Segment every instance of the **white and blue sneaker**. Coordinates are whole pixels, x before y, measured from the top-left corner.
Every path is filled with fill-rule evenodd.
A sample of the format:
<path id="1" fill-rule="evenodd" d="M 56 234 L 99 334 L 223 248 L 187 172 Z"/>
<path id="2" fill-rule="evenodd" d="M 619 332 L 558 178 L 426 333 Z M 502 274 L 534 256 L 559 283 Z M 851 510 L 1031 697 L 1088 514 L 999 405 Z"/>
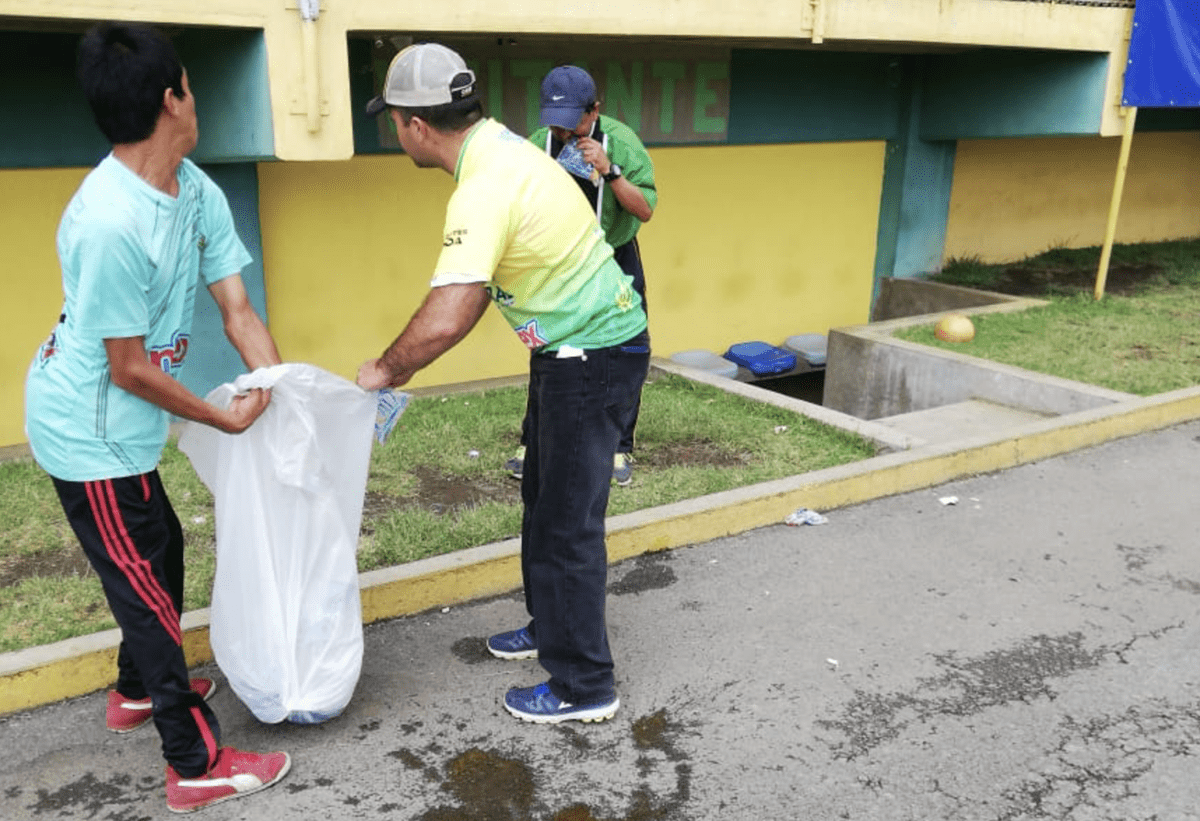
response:
<path id="1" fill-rule="evenodd" d="M 517 450 L 514 456 L 505 462 L 503 466 L 504 470 L 508 471 L 511 477 L 515 479 L 523 479 L 523 467 L 526 451 L 526 446 L 521 445 Z"/>
<path id="2" fill-rule="evenodd" d="M 633 459 L 631 455 L 627 453 L 618 453 L 614 455 L 614 461 L 612 479 L 615 484 L 621 487 L 627 487 L 632 483 L 633 469 Z"/>
<path id="3" fill-rule="evenodd" d="M 559 723 L 571 720 L 587 722 L 598 722 L 613 718 L 620 705 L 619 699 L 615 696 L 610 700 L 598 703 L 576 705 L 563 701 L 553 694 L 547 681 L 530 688 L 512 688 L 505 694 L 504 706 L 511 715 L 528 722 L 539 723 Z"/>
<path id="4" fill-rule="evenodd" d="M 492 636 L 486 642 L 488 651 L 495 657 L 507 660 L 513 660 L 534 659 L 538 657 L 537 647 L 527 627 L 523 627 L 516 630 L 510 631 Z"/>

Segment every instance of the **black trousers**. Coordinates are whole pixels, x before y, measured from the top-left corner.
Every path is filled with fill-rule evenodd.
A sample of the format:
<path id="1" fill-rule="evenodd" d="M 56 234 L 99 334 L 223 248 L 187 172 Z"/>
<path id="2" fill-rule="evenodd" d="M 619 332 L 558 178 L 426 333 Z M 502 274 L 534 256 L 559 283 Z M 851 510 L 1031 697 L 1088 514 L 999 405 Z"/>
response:
<path id="1" fill-rule="evenodd" d="M 118 654 L 117 692 L 130 699 L 152 698 L 154 721 L 161 738 L 164 758 L 183 778 L 205 774 L 215 760 L 221 732 L 215 716 L 202 698 L 191 690 L 183 649 L 180 619 L 184 585 L 183 532 L 156 470 L 146 474 L 86 482 L 72 482 L 52 478 L 65 513 L 103 587 L 109 606 L 123 634 Z"/>
<path id="2" fill-rule="evenodd" d="M 645 292 L 645 277 L 636 236 L 627 243 L 614 249 L 614 258 L 625 274 L 632 279 L 632 287 L 641 297 L 648 317 L 648 305 Z M 633 451 L 635 431 L 640 411 L 640 388 L 635 401 L 625 409 L 624 414 L 620 421 L 620 432 L 616 452 L 629 454 Z"/>
<path id="3" fill-rule="evenodd" d="M 639 393 L 649 365 L 649 336 L 644 332 L 622 345 L 587 352 L 585 357 L 561 358 L 539 354 L 531 355 L 528 397 L 529 440 L 522 482 L 524 509 L 521 539 L 523 584 L 530 625 L 541 666 L 550 674 L 549 687 L 558 698 L 578 705 L 608 702 L 615 696 L 613 665 L 606 628 L 605 609 L 607 573 L 605 522 L 614 451 L 621 422 Z"/>

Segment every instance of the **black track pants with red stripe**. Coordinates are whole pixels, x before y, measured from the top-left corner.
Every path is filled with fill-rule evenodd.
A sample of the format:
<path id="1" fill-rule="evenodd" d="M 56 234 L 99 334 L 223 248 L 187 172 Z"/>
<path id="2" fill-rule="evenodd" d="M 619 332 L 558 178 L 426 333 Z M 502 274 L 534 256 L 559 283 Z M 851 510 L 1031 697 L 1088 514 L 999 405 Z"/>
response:
<path id="1" fill-rule="evenodd" d="M 167 497 L 157 471 L 141 475 L 85 482 L 64 481 L 52 477 L 66 516 L 101 581 L 112 613 L 123 634 L 118 656 L 118 692 L 131 699 L 151 697 L 154 719 L 161 737 L 164 757 L 183 778 L 204 774 L 215 761 L 220 732 L 218 722 L 204 700 L 191 690 L 181 639 L 180 615 L 184 589 L 183 535 L 179 521 Z"/>

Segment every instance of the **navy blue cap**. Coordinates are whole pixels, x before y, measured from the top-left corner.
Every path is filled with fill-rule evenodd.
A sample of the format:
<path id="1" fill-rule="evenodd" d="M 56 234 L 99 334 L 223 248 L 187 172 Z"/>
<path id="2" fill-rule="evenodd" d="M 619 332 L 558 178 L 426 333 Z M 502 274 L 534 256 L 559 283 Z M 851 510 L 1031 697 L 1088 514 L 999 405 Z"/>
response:
<path id="1" fill-rule="evenodd" d="M 541 86 L 541 101 L 540 124 L 544 126 L 556 126 L 572 130 L 578 125 L 582 116 L 596 100 L 596 86 L 591 76 L 582 68 L 567 65 L 555 68 L 546 75 Z"/>

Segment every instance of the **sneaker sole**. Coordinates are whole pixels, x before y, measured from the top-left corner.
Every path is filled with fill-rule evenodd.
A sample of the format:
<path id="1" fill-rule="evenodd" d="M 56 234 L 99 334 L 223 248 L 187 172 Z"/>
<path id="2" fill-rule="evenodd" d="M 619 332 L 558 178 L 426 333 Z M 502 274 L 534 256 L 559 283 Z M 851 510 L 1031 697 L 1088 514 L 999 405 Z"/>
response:
<path id="1" fill-rule="evenodd" d="M 631 476 L 623 480 L 615 479 L 615 476 L 613 480 L 616 485 L 620 487 L 626 487 L 632 485 L 632 476 Z"/>
<path id="2" fill-rule="evenodd" d="M 490 654 L 497 658 L 504 660 L 519 660 L 534 659 L 538 658 L 538 652 L 536 649 L 513 652 L 497 650 L 488 645 L 487 648 Z"/>
<path id="3" fill-rule="evenodd" d="M 290 755 L 285 753 L 286 757 L 285 764 L 272 780 L 254 788 L 229 794 L 195 806 L 180 808 L 167 804 L 168 810 L 179 815 L 198 811 L 226 801 L 251 795 L 264 790 L 274 785 L 284 778 L 290 770 L 292 762 Z"/>
<path id="4" fill-rule="evenodd" d="M 584 723 L 599 723 L 613 718 L 620 707 L 619 697 L 609 704 L 594 708 L 556 715 L 536 715 L 523 712 L 512 707 L 505 702 L 505 709 L 513 716 L 529 723 L 542 724 L 555 724 L 570 721 L 580 721 Z"/>

